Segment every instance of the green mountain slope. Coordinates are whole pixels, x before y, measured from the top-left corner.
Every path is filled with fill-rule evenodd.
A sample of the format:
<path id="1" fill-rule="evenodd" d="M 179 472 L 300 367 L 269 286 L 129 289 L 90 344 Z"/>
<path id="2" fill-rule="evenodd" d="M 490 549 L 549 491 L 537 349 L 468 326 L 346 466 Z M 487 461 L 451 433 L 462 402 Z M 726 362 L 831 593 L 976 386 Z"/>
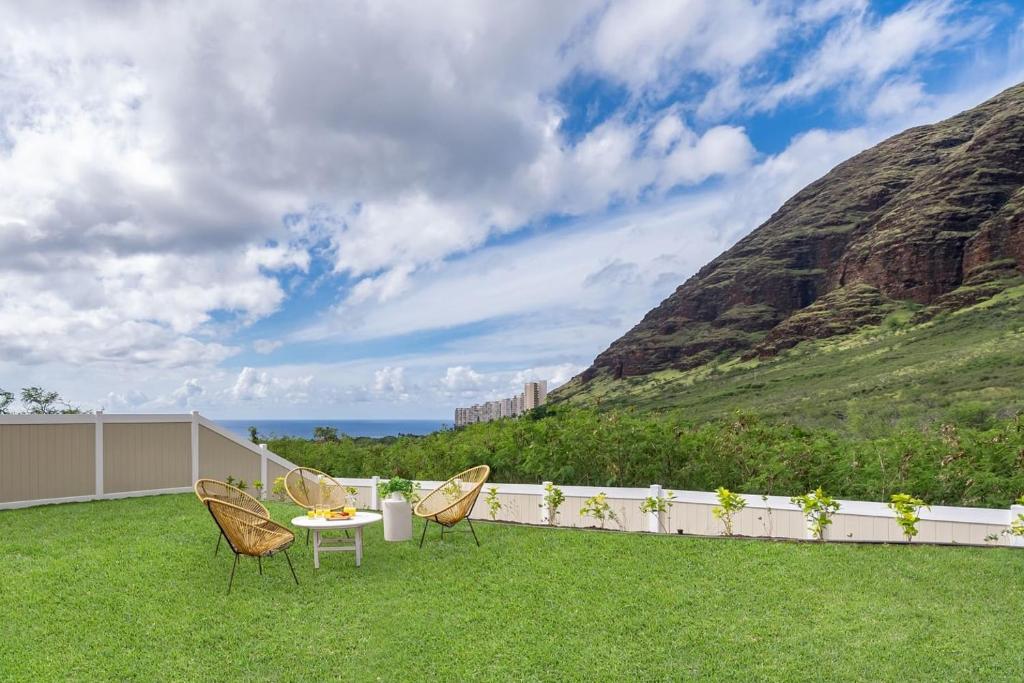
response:
<path id="1" fill-rule="evenodd" d="M 1011 411 L 1021 406 L 1022 386 L 1019 289 L 1024 279 L 1024 87 L 1023 83 L 970 110 L 942 122 L 905 131 L 848 160 L 792 197 L 765 223 L 699 271 L 604 352 L 585 371 L 551 397 L 554 401 L 654 408 L 683 406 L 706 418 L 743 407 L 809 422 L 841 422 L 862 413 L 917 418 L 940 416 L 962 404 L 977 410 Z"/>
<path id="2" fill-rule="evenodd" d="M 618 380 L 606 376 L 583 384 L 577 378 L 557 393 L 557 401 L 611 408 L 634 406 L 644 409 L 681 408 L 694 420 L 721 418 L 736 410 L 747 410 L 808 425 L 834 426 L 846 424 L 861 433 L 902 421 L 921 423 L 946 420 L 968 423 L 1024 410 L 1024 280 L 985 301 L 914 324 L 921 308 L 907 304 L 897 306 L 878 324 L 824 340 L 811 340 L 769 358 L 735 358 L 682 371 L 669 370 Z M 835 322 L 826 311 L 821 314 L 830 323 Z"/>

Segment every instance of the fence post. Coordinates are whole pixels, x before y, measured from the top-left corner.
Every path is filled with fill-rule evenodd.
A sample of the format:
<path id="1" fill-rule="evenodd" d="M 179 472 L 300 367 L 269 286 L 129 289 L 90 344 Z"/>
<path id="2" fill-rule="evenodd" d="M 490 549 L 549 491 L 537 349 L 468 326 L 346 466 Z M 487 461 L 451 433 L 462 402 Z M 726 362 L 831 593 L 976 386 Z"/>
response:
<path id="1" fill-rule="evenodd" d="M 553 483 L 549 481 L 545 481 L 541 483 L 541 524 L 552 524 L 551 510 L 544 500 L 545 490 L 546 487 L 553 485 Z"/>
<path id="2" fill-rule="evenodd" d="M 654 533 L 658 533 L 660 530 L 660 513 L 657 509 L 650 511 L 647 515 L 647 531 Z M 650 497 L 660 500 L 662 496 L 662 487 L 657 484 L 652 484 L 650 487 Z"/>
<path id="3" fill-rule="evenodd" d="M 259 446 L 261 453 L 261 461 L 260 465 L 261 469 L 261 481 L 263 484 L 261 491 L 261 497 L 263 500 L 267 500 L 267 490 L 268 486 L 267 475 L 267 462 L 268 464 L 267 451 L 268 447 L 266 443 L 260 443 Z"/>
<path id="4" fill-rule="evenodd" d="M 199 478 L 199 421 L 198 423 L 199 412 L 195 410 L 191 412 L 191 473 L 193 486 Z"/>
<path id="5" fill-rule="evenodd" d="M 378 492 L 379 476 L 375 475 L 372 477 L 371 490 L 371 510 L 380 510 L 379 492 Z"/>
<path id="6" fill-rule="evenodd" d="M 95 414 L 95 495 L 101 497 L 104 493 L 104 453 L 103 418 L 103 410 L 97 410 Z"/>
<path id="7" fill-rule="evenodd" d="M 1012 504 L 1010 508 L 1011 517 L 1010 518 L 1011 523 L 1015 520 L 1017 520 L 1019 515 L 1024 515 L 1024 505 Z M 1011 546 L 1024 547 L 1024 536 L 1011 535 L 1009 537 Z"/>

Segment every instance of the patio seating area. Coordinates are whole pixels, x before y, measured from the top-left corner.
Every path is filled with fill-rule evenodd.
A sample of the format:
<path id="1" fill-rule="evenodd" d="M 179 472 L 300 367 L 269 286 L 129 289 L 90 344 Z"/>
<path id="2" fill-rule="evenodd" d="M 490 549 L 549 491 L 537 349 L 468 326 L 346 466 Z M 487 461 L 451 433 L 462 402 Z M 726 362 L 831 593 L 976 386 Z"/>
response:
<path id="1" fill-rule="evenodd" d="M 216 526 L 192 493 L 2 510 L 0 593 L 6 606 L 0 632 L 4 645 L 4 679 L 269 680 L 531 680 L 642 679 L 660 671 L 666 680 L 740 677 L 767 680 L 942 679 L 1020 680 L 1024 557 L 1007 548 L 912 547 L 772 542 L 475 523 L 480 548 L 469 533 L 441 534 L 432 523 L 422 550 L 416 542 L 385 543 L 379 525 L 366 528 L 366 557 L 358 569 L 347 554 L 327 555 L 318 571 L 312 568 L 312 549 L 299 539 L 288 548 L 299 582 L 296 586 L 283 553 L 262 560 L 262 577 L 255 558 L 240 557 L 231 594 L 224 592 L 234 554 L 214 551 Z M 292 503 L 268 502 L 270 516 L 285 525 L 303 511 Z"/>

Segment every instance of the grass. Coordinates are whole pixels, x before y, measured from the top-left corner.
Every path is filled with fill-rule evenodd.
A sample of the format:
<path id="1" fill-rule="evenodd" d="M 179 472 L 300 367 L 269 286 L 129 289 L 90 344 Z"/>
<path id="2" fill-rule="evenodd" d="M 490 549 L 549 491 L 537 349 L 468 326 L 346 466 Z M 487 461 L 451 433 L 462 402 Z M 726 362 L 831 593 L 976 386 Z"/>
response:
<path id="1" fill-rule="evenodd" d="M 212 554 L 216 533 L 210 518 L 190 494 L 2 511 L 0 594 L 6 617 L 0 622 L 0 679 L 7 680 L 586 680 L 717 680 L 770 681 L 851 680 L 1022 680 L 1024 673 L 1021 657 L 1024 554 L 1007 549 L 796 544 L 480 524 L 481 549 L 466 534 L 439 543 L 435 531 L 422 551 L 413 543 L 385 544 L 379 524 L 369 529 L 363 566 L 356 570 L 350 553 L 326 555 L 317 573 L 301 537 L 292 554 L 301 585 L 294 586 L 283 557 L 267 560 L 262 578 L 251 560 L 242 564 L 231 596 L 225 595 L 231 553 Z M 297 511 L 290 505 L 272 503 L 274 517 L 288 521 Z"/>
<path id="2" fill-rule="evenodd" d="M 739 409 L 808 426 L 836 427 L 856 432 L 878 425 L 887 428 L 898 422 L 922 424 L 962 418 L 958 413 L 966 405 L 982 416 L 1005 416 L 1024 409 L 1019 388 L 1024 381 L 1024 286 L 1016 286 L 980 303 L 917 325 L 908 323 L 909 310 L 897 311 L 880 325 L 866 327 L 855 333 L 818 341 L 805 342 L 772 358 L 745 360 L 728 358 L 685 371 L 670 370 L 617 381 L 603 375 L 584 386 L 575 381 L 556 391 L 552 398 L 582 405 L 599 405 L 604 408 L 682 409 L 696 421 L 717 418 Z"/>

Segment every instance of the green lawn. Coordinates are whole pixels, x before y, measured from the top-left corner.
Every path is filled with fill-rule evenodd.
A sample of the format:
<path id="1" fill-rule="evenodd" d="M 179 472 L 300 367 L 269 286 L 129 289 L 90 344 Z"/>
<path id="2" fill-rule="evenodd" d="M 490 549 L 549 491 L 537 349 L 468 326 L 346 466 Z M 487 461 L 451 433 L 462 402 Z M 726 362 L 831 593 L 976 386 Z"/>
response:
<path id="1" fill-rule="evenodd" d="M 1024 554 L 1007 549 L 799 544 L 662 536 L 480 524 L 481 549 L 467 533 L 439 543 L 435 527 L 426 546 L 384 543 L 380 524 L 369 530 L 363 566 L 356 570 L 351 554 L 328 554 L 317 573 L 301 537 L 292 553 L 301 586 L 294 586 L 283 556 L 265 562 L 265 576 L 259 577 L 254 560 L 242 565 L 230 596 L 225 595 L 232 554 L 212 555 L 217 531 L 208 515 L 191 494 L 0 511 L 0 605 L 0 680 L 448 680 L 782 680 L 1019 681 L 1023 679 Z M 273 503 L 274 516 L 285 523 L 296 513 L 292 506 Z"/>

